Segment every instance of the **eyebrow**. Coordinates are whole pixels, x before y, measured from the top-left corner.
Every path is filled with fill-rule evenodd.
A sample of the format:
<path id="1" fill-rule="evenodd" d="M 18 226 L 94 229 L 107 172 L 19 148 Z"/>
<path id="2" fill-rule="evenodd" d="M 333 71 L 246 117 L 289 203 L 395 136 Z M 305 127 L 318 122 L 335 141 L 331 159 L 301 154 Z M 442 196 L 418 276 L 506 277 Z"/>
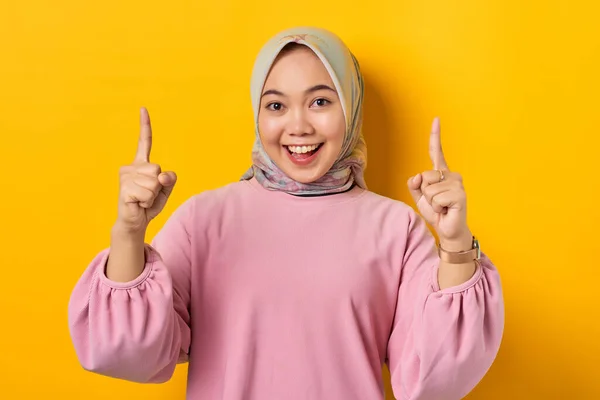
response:
<path id="1" fill-rule="evenodd" d="M 305 90 L 305 93 L 310 93 L 322 90 L 328 90 L 337 93 L 336 90 L 327 85 L 323 84 L 319 84 L 309 88 L 309 89 Z M 263 97 L 267 95 L 274 95 L 285 96 L 285 94 L 278 90 L 275 89 L 271 89 L 264 92 L 261 97 Z"/>

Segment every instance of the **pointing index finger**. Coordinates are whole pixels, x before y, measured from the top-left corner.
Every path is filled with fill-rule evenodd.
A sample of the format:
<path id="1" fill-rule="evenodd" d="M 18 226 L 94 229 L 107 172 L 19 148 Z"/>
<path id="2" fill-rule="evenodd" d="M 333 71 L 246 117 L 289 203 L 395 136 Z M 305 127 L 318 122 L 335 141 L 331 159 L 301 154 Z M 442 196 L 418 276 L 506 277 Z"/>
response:
<path id="1" fill-rule="evenodd" d="M 439 118 L 435 117 L 433 122 L 431 130 L 430 140 L 429 147 L 429 152 L 431 160 L 433 164 L 433 168 L 437 170 L 448 170 L 448 166 L 444 156 L 442 147 L 441 143 L 440 122 Z"/>
<path id="2" fill-rule="evenodd" d="M 135 160 L 139 162 L 149 162 L 149 160 L 152 144 L 152 132 L 149 114 L 146 108 L 142 107 L 140 111 L 140 132 L 137 151 L 136 155 Z"/>

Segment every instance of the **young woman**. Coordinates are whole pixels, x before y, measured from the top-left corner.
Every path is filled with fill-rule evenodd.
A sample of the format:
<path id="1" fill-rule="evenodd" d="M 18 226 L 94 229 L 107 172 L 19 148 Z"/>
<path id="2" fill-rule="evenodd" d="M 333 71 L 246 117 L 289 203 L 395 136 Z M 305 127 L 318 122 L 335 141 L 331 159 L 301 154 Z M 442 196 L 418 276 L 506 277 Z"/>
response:
<path id="1" fill-rule="evenodd" d="M 294 28 L 278 34 L 263 47 L 256 61 L 250 88 L 257 126 L 252 165 L 240 181 L 195 195 L 178 207 L 150 245 L 143 242 L 148 223 L 162 210 L 177 179 L 173 171 L 164 172 L 149 160 L 152 135 L 148 113 L 142 108 L 140 140 L 134 162 L 121 168 L 118 218 L 112 230 L 111 245 L 95 257 L 75 287 L 69 306 L 69 323 L 75 350 L 85 370 L 137 382 L 163 382 L 169 380 L 178 362 L 189 362 L 187 399 L 255 399 L 383 399 L 382 364 L 388 363 L 395 396 L 399 399 L 461 399 L 482 379 L 497 354 L 503 332 L 504 312 L 500 278 L 490 259 L 481 252 L 466 222 L 466 197 L 459 174 L 448 169 L 440 143 L 439 122 L 435 121 L 431 135 L 432 169 L 415 175 L 407 182 L 421 216 L 408 205 L 368 191 L 363 176 L 367 152 L 361 131 L 363 83 L 357 60 L 336 35 L 318 28 Z M 437 245 L 425 222 L 435 229 L 441 242 Z"/>

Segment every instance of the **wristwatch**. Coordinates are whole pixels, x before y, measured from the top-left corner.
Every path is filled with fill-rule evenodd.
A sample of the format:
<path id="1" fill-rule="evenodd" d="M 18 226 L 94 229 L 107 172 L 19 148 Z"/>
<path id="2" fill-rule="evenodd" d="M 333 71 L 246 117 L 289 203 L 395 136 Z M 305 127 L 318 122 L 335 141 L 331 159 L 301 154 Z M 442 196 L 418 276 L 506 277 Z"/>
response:
<path id="1" fill-rule="evenodd" d="M 477 238 L 473 236 L 472 244 L 472 248 L 468 250 L 459 252 L 450 252 L 443 249 L 438 244 L 438 252 L 440 259 L 446 262 L 453 264 L 460 264 L 467 263 L 480 260 L 481 254 L 479 242 Z"/>

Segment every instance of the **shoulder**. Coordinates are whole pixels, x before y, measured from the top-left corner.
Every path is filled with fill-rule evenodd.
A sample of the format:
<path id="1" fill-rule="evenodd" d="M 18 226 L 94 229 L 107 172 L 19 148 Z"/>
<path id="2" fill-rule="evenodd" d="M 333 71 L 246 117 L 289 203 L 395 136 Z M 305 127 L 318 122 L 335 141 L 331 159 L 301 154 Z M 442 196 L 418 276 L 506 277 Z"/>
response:
<path id="1" fill-rule="evenodd" d="M 226 206 L 230 203 L 242 199 L 246 198 L 249 191 L 248 183 L 244 181 L 235 181 L 213 189 L 207 189 L 192 195 L 183 204 L 187 207 L 196 211 L 200 210 L 204 210 L 204 212 L 215 211 Z"/>
<path id="2" fill-rule="evenodd" d="M 208 204 L 215 203 L 221 203 L 230 199 L 241 196 L 247 191 L 248 187 L 247 181 L 235 181 L 216 188 L 204 190 L 195 194 L 190 197 L 189 201 L 196 203 Z"/>
<path id="3" fill-rule="evenodd" d="M 393 216 L 405 218 L 409 217 L 412 218 L 418 216 L 414 208 L 410 205 L 401 200 L 392 198 L 367 190 L 361 197 L 361 203 L 365 208 L 370 207 L 374 211 L 378 211 L 389 216 L 393 215 Z"/>
<path id="4" fill-rule="evenodd" d="M 414 207 L 401 200 L 392 198 L 370 191 L 365 191 L 360 199 L 357 209 L 365 221 L 376 226 L 377 229 L 384 233 L 396 236 L 398 235 L 407 236 L 414 230 L 426 225 L 421 216 Z"/>
<path id="5" fill-rule="evenodd" d="M 225 184 L 225 185 L 216 188 L 204 190 L 191 195 L 176 207 L 172 215 L 173 218 L 184 220 L 188 222 L 193 221 L 205 220 L 210 216 L 214 217 L 220 214 L 233 203 L 245 198 L 245 194 L 248 190 L 247 184 L 242 181 Z"/>

